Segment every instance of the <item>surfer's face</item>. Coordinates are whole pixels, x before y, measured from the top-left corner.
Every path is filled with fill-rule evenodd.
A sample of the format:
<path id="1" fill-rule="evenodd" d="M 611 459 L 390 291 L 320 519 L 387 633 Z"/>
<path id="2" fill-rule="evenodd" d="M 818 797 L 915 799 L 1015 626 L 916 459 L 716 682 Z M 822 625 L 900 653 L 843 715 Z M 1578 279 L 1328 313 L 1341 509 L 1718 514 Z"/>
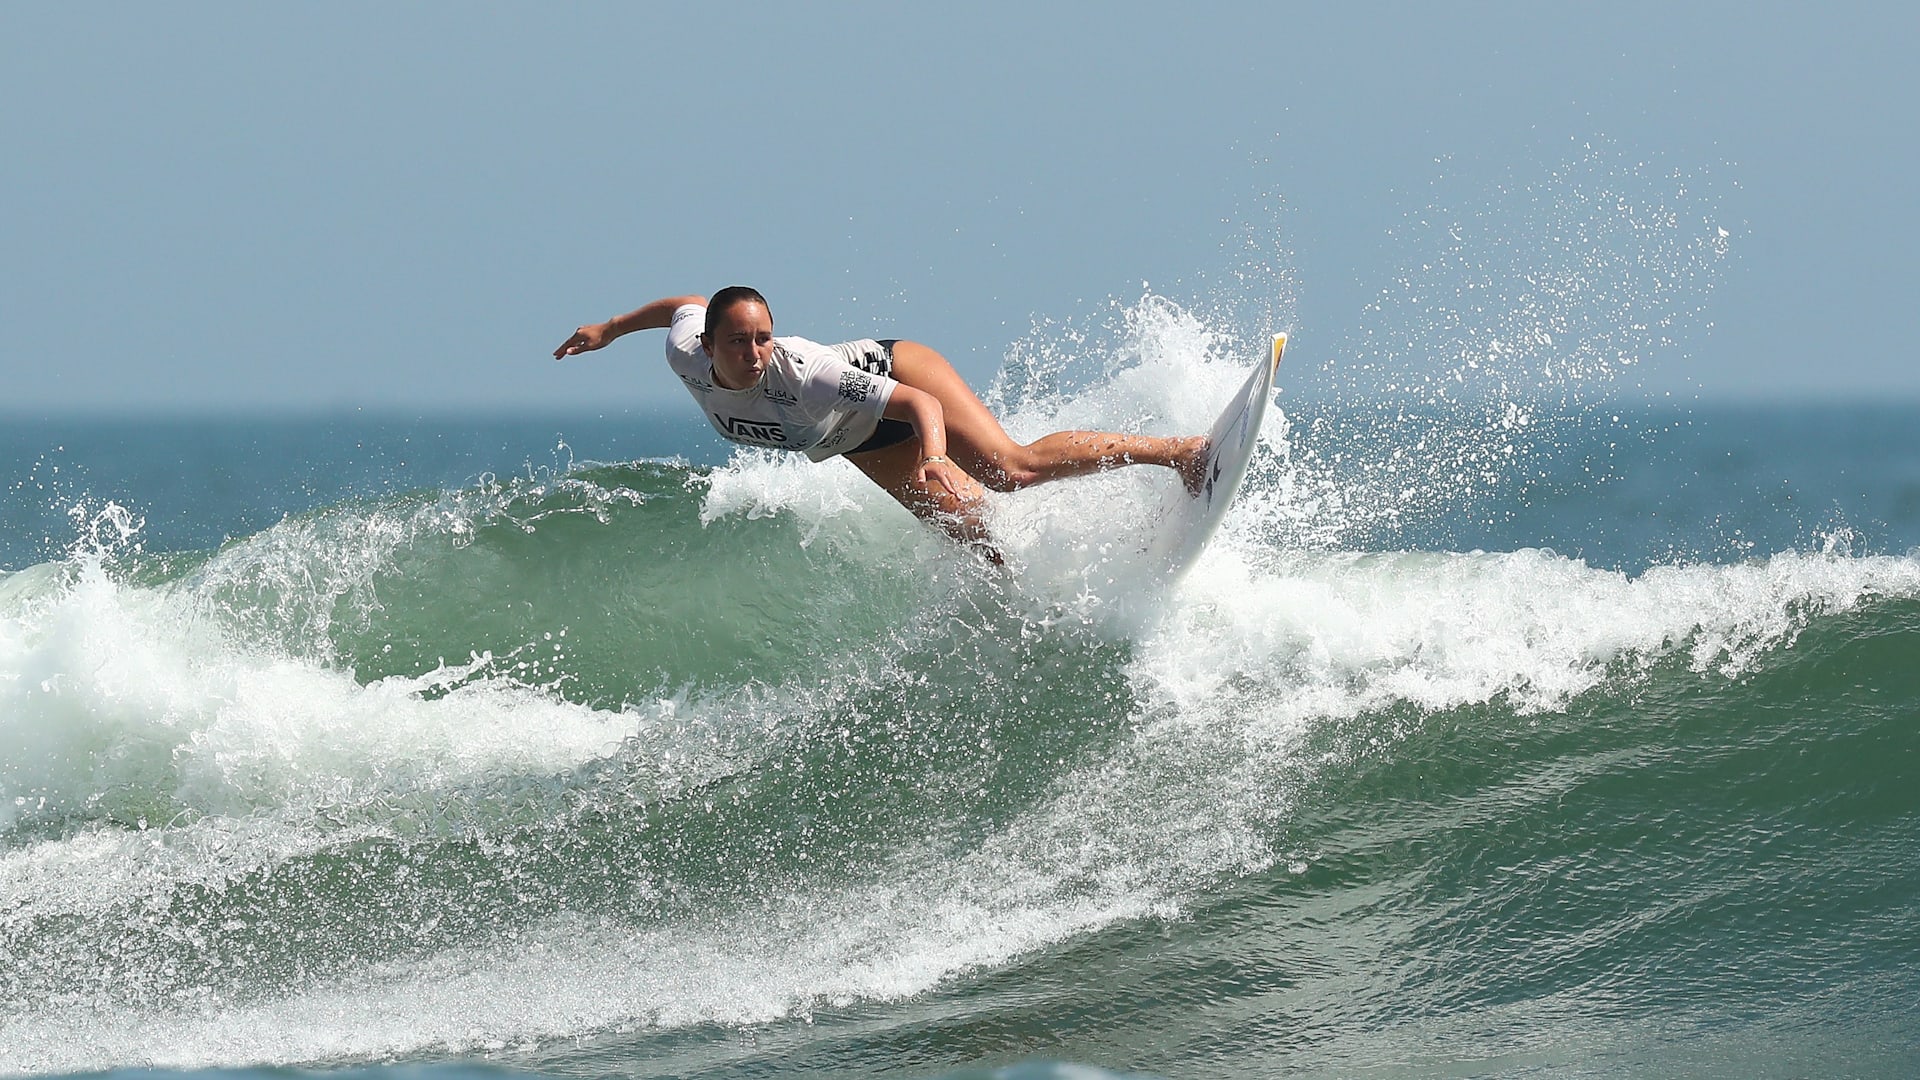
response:
<path id="1" fill-rule="evenodd" d="M 774 348 L 771 314 L 764 305 L 751 301 L 740 301 L 714 314 L 713 331 L 702 338 L 703 347 L 710 359 L 718 382 L 730 389 L 744 389 L 755 385 L 764 373 Z"/>

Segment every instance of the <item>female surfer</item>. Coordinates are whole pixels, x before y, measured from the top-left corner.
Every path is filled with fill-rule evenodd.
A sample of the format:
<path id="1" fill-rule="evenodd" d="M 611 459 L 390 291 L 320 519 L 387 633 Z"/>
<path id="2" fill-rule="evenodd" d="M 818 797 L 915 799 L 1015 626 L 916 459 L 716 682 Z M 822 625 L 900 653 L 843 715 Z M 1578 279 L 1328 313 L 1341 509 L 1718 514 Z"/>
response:
<path id="1" fill-rule="evenodd" d="M 1025 445 L 1014 442 L 943 355 L 912 341 L 866 339 L 829 346 L 796 337 L 776 337 L 766 298 L 751 288 L 734 285 L 708 299 L 695 295 L 662 298 L 603 323 L 581 326 L 554 352 L 556 359 L 595 350 L 634 330 L 667 329 L 666 355 L 670 365 L 720 434 L 734 442 L 806 452 L 814 461 L 842 455 L 910 511 L 965 542 L 984 542 L 983 488 L 1001 491 L 1132 464 L 1157 464 L 1175 469 L 1191 492 L 1202 483 L 1206 437 L 1162 437 L 1079 431 L 1057 432 Z"/>

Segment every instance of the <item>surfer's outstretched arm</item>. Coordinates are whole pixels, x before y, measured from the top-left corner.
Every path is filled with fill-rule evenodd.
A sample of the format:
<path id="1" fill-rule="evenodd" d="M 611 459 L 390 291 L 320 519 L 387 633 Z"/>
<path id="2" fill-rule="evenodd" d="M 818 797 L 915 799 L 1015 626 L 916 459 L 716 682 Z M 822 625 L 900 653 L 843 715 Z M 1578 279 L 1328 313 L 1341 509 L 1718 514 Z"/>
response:
<path id="1" fill-rule="evenodd" d="M 698 295 L 685 295 L 655 300 L 635 310 L 600 323 L 580 326 L 554 353 L 556 360 L 601 348 L 624 335 L 639 330 L 669 328 L 673 314 L 679 307 L 690 304 L 705 307 L 708 298 Z"/>

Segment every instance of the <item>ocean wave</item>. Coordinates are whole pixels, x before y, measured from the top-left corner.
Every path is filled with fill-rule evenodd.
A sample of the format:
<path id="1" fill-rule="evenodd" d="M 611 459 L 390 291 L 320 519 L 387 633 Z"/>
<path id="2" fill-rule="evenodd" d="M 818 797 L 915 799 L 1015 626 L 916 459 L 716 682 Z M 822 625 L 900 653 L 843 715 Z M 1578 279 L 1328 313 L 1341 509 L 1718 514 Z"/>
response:
<path id="1" fill-rule="evenodd" d="M 1028 579 L 963 561 L 848 479 L 749 455 L 709 475 L 677 467 L 591 466 L 547 484 L 410 496 L 326 509 L 158 574 L 149 562 L 90 551 L 0 581 L 0 802 L 6 816 L 0 887 L 9 938 L 7 1058 L 39 1072 L 129 1059 L 183 1065 L 223 1058 L 292 1062 L 507 1045 L 639 1025 L 755 1022 L 851 1001 L 895 998 L 1115 922 L 1187 911 L 1221 880 L 1313 862 L 1290 838 L 1322 775 L 1417 742 L 1425 719 L 1488 708 L 1519 721 L 1608 700 L 1623 708 L 1665 671 L 1724 687 L 1765 672 L 1811 631 L 1914 619 L 1920 560 L 1793 552 L 1733 564 L 1675 563 L 1630 576 L 1538 549 L 1499 553 L 1364 553 L 1276 548 L 1260 518 L 1240 513 L 1177 593 L 1146 596 L 1117 569 L 1048 578 L 1045 553 L 1083 542 L 1102 496 L 1081 492 L 1081 516 L 1026 518 Z M 141 1048 L 162 1029 L 175 1057 Z"/>

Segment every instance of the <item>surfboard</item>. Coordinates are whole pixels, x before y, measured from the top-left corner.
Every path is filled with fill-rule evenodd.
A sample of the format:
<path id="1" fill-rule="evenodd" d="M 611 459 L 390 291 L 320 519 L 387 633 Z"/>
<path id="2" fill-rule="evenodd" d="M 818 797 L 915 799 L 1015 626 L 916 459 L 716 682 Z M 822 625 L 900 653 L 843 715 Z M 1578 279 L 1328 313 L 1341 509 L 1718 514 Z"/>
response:
<path id="1" fill-rule="evenodd" d="M 1205 485 L 1197 496 L 1189 496 L 1183 487 L 1176 488 L 1154 532 L 1151 550 L 1162 563 L 1172 581 L 1176 581 L 1190 569 L 1218 528 L 1241 485 L 1253 454 L 1288 336 L 1281 333 L 1274 338 L 1269 356 L 1256 363 L 1243 385 L 1227 405 L 1211 428 Z"/>

